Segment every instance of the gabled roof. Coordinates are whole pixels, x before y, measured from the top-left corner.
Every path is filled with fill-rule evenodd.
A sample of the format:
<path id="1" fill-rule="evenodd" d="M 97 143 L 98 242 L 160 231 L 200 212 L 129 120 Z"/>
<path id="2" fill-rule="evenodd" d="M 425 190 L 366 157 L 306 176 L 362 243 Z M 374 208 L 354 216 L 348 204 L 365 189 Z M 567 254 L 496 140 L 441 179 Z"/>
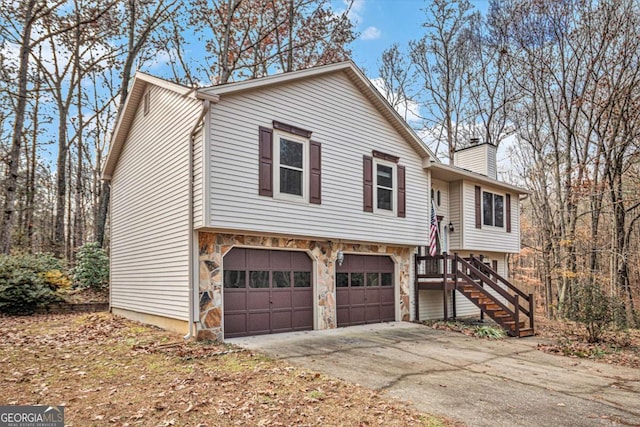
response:
<path id="1" fill-rule="evenodd" d="M 133 80 L 123 107 L 119 112 L 117 121 L 112 136 L 109 150 L 102 174 L 103 179 L 110 179 L 115 167 L 132 124 L 135 117 L 138 106 L 148 85 L 155 85 L 176 93 L 182 96 L 196 99 L 195 94 L 195 89 L 184 86 L 138 71 L 134 76 Z"/>
<path id="2" fill-rule="evenodd" d="M 325 65 L 287 73 L 283 73 L 245 81 L 199 89 L 196 96 L 224 95 L 257 89 L 269 86 L 293 82 L 318 76 L 341 72 L 346 74 L 347 76 L 361 92 L 385 118 L 411 145 L 424 159 L 438 161 L 435 155 L 409 126 L 357 66 L 351 60 L 337 63 Z"/>
<path id="3" fill-rule="evenodd" d="M 175 92 L 183 96 L 217 102 L 220 96 L 227 94 L 235 93 L 312 78 L 317 76 L 340 72 L 345 73 L 358 89 L 405 139 L 424 159 L 426 164 L 430 161 L 439 161 L 435 155 L 401 117 L 356 65 L 351 60 L 327 65 L 245 81 L 197 89 L 188 88 L 142 72 L 136 72 L 125 103 L 120 113 L 112 136 L 109 153 L 103 171 L 103 179 L 110 179 L 129 131 L 139 105 L 146 88 L 150 83 Z"/>

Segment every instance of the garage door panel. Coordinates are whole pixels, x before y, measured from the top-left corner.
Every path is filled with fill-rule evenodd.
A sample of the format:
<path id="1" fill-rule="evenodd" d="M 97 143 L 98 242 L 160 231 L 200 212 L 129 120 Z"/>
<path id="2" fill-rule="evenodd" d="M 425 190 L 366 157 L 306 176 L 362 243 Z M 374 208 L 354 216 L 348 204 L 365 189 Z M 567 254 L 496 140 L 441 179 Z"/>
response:
<path id="1" fill-rule="evenodd" d="M 247 249 L 247 262 L 246 267 L 250 270 L 265 270 L 269 268 L 270 260 L 270 251 L 253 249 Z M 235 249 L 231 250 L 235 252 Z"/>
<path id="2" fill-rule="evenodd" d="M 304 330 L 308 328 L 308 325 L 313 324 L 313 312 L 312 307 L 308 309 L 294 309 L 292 323 L 293 329 L 298 330 Z"/>
<path id="3" fill-rule="evenodd" d="M 364 304 L 365 302 L 365 290 L 362 288 L 351 288 L 351 290 L 348 294 L 348 303 L 351 305 Z"/>
<path id="4" fill-rule="evenodd" d="M 380 317 L 383 322 L 386 321 L 394 321 L 395 319 L 395 305 L 393 304 L 387 304 L 385 305 L 381 305 Z"/>
<path id="5" fill-rule="evenodd" d="M 292 312 L 290 309 L 285 311 L 273 311 L 271 315 L 271 326 L 272 332 L 290 331 L 292 328 L 293 319 L 292 318 Z"/>
<path id="6" fill-rule="evenodd" d="M 292 292 L 288 290 L 283 291 L 281 290 L 272 290 L 271 295 L 271 301 L 272 305 L 271 308 L 274 309 L 291 308 L 293 304 L 292 297 Z"/>
<path id="7" fill-rule="evenodd" d="M 381 321 L 380 310 L 380 306 L 378 305 L 367 305 L 366 308 L 366 315 L 365 317 L 366 323 L 377 323 Z"/>
<path id="8" fill-rule="evenodd" d="M 268 290 L 250 290 L 247 294 L 247 310 L 260 310 L 269 309 L 270 305 L 270 294 Z"/>
<path id="9" fill-rule="evenodd" d="M 311 289 L 294 289 L 293 294 L 293 300 L 292 305 L 295 307 L 303 307 L 312 308 L 312 304 L 313 296 Z"/>
<path id="10" fill-rule="evenodd" d="M 223 292 L 224 302 L 224 332 L 226 337 L 253 335 L 298 330 L 308 330 L 313 328 L 313 312 L 312 261 L 305 252 L 234 248 L 223 257 L 224 281 Z"/>
<path id="11" fill-rule="evenodd" d="M 247 306 L 247 293 L 243 291 L 240 292 L 228 290 L 225 290 L 225 298 L 224 302 L 225 304 L 224 308 L 226 312 L 227 310 L 231 311 L 246 310 Z"/>
<path id="12" fill-rule="evenodd" d="M 366 295 L 366 302 L 367 304 L 376 303 L 380 303 L 380 291 L 379 289 L 371 288 L 367 288 Z"/>
<path id="13" fill-rule="evenodd" d="M 365 324 L 366 315 L 365 306 L 363 305 L 355 306 L 351 305 L 349 312 L 349 324 L 354 325 Z"/>
<path id="14" fill-rule="evenodd" d="M 225 334 L 228 336 L 234 336 L 239 333 L 242 333 L 247 330 L 247 317 L 246 313 L 239 313 L 235 314 L 227 313 L 226 312 L 224 321 L 225 323 Z"/>
<path id="15" fill-rule="evenodd" d="M 389 256 L 371 255 L 361 255 L 347 254 L 341 267 L 337 265 L 336 276 L 336 298 L 338 327 L 368 323 L 374 323 L 395 320 L 395 303 L 394 268 L 393 260 Z"/>
<path id="16" fill-rule="evenodd" d="M 247 333 L 254 334 L 269 333 L 270 329 L 270 312 L 266 311 L 264 312 L 252 312 L 248 313 L 248 326 Z"/>
<path id="17" fill-rule="evenodd" d="M 337 307 L 336 314 L 337 325 L 340 326 L 349 324 L 349 310 L 350 312 L 349 306 L 345 306 L 347 307 Z"/>

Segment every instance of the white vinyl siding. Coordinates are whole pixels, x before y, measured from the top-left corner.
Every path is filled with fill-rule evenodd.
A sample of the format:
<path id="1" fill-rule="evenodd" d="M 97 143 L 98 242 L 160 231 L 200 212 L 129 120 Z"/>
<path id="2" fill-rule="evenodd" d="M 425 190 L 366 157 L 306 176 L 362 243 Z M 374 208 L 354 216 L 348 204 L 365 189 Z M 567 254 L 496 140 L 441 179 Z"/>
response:
<path id="1" fill-rule="evenodd" d="M 450 248 L 450 240 L 452 236 L 448 229 L 448 225 L 451 219 L 450 217 L 449 200 L 449 187 L 448 183 L 440 180 L 432 179 L 432 183 L 431 188 L 433 189 L 436 214 L 443 217 L 441 221 L 440 231 L 441 247 L 443 252 L 446 251 L 450 252 L 448 245 Z M 438 190 L 440 193 L 440 205 L 438 205 Z"/>
<path id="2" fill-rule="evenodd" d="M 475 228 L 475 183 L 464 181 L 462 185 L 462 210 L 464 218 L 463 243 L 461 249 L 473 251 L 482 251 L 488 248 L 497 252 L 516 253 L 520 252 L 519 214 L 518 194 L 511 194 L 511 234 L 506 231 L 507 218 L 504 218 L 504 226 L 500 228 L 496 227 L 483 225 L 481 229 Z M 481 186 L 482 191 L 503 195 L 505 194 L 504 190 L 487 186 Z M 505 206 L 505 216 L 506 214 L 506 196 L 504 200 Z"/>
<path id="3" fill-rule="evenodd" d="M 209 205 L 211 222 L 208 226 L 220 229 L 406 245 L 424 245 L 428 237 L 429 182 L 427 174 L 422 167 L 422 158 L 397 132 L 356 88 L 345 74 L 338 73 L 236 94 L 223 94 L 218 104 L 211 107 L 211 179 Z M 271 127 L 273 119 L 314 132 L 311 139 L 322 144 L 322 202 L 318 205 L 295 203 L 258 195 L 258 126 Z M 363 155 L 371 156 L 373 149 L 399 156 L 399 165 L 406 166 L 406 218 L 363 212 Z"/>
<path id="4" fill-rule="evenodd" d="M 148 115 L 144 115 L 142 105 L 138 109 L 112 178 L 111 220 L 111 307 L 183 320 L 189 320 L 189 215 L 193 214 L 188 202 L 190 180 L 188 162 L 191 146 L 190 133 L 198 117 L 200 103 L 156 86 L 149 85 L 151 102 Z"/>
<path id="5" fill-rule="evenodd" d="M 465 229 L 463 220 L 462 201 L 462 181 L 455 181 L 450 183 L 449 184 L 449 206 L 450 222 L 454 225 L 455 231 L 449 235 L 449 251 L 452 252 L 462 248 L 462 242 Z"/>
<path id="6" fill-rule="evenodd" d="M 203 130 L 201 127 L 195 134 L 193 144 L 193 222 L 194 228 L 202 227 L 204 224 L 203 215 L 204 213 L 203 200 Z"/>
<path id="7" fill-rule="evenodd" d="M 420 299 L 419 304 L 419 317 L 421 321 L 429 320 L 444 319 L 444 313 L 443 292 L 435 290 L 420 290 L 419 295 Z M 449 317 L 453 317 L 453 305 L 451 296 L 449 296 L 447 301 L 448 303 L 448 313 Z"/>
<path id="8" fill-rule="evenodd" d="M 484 175 L 494 179 L 497 179 L 497 168 L 496 159 L 497 151 L 496 147 L 490 144 L 481 144 L 469 147 L 459 151 L 454 154 L 454 162 L 455 166 Z"/>

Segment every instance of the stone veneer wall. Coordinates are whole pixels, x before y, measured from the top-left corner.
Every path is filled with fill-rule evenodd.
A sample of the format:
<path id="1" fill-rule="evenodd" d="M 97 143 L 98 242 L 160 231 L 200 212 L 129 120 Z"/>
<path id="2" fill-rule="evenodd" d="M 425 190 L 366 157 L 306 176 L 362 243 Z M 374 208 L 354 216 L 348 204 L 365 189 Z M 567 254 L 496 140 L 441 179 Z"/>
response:
<path id="1" fill-rule="evenodd" d="M 317 291 L 316 309 L 318 320 L 318 329 L 336 328 L 335 277 L 334 263 L 337 251 L 342 250 L 345 254 L 354 253 L 385 254 L 393 256 L 399 270 L 400 306 L 401 319 L 408 321 L 410 317 L 410 271 L 413 248 L 392 246 L 339 243 L 276 237 L 223 234 L 200 232 L 199 237 L 199 319 L 197 339 L 223 341 L 222 316 L 223 286 L 222 261 L 225 254 L 234 247 L 245 247 L 271 249 L 290 249 L 305 250 L 317 264 L 313 284 Z"/>

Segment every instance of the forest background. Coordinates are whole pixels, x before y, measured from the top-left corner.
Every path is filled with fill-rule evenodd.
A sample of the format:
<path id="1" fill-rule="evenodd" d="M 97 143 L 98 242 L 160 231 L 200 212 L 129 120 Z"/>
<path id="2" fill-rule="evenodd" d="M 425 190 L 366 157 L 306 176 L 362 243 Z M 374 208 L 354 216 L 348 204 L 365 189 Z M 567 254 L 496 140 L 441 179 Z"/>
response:
<path id="1" fill-rule="evenodd" d="M 511 258 L 511 270 L 518 284 L 535 292 L 548 317 L 569 316 L 585 301 L 614 301 L 626 323 L 637 326 L 640 291 L 640 153 L 640 4 L 635 0 L 489 1 L 479 9 L 467 0 L 435 0 L 422 3 L 422 33 L 407 43 L 391 43 L 377 61 L 375 85 L 445 163 L 474 136 L 509 151 L 505 178 L 532 191 L 521 211 L 522 253 Z M 135 70 L 147 71 L 163 61 L 162 77 L 190 87 L 208 86 L 297 70 L 352 58 L 352 45 L 358 39 L 356 9 L 362 1 L 296 0 L 27 0 L 19 2 L 0 0 L 0 188 L 2 211 L 0 226 L 0 252 L 6 254 L 50 252 L 74 266 L 79 247 L 93 241 L 108 250 L 108 184 L 99 179 L 112 131 Z"/>

